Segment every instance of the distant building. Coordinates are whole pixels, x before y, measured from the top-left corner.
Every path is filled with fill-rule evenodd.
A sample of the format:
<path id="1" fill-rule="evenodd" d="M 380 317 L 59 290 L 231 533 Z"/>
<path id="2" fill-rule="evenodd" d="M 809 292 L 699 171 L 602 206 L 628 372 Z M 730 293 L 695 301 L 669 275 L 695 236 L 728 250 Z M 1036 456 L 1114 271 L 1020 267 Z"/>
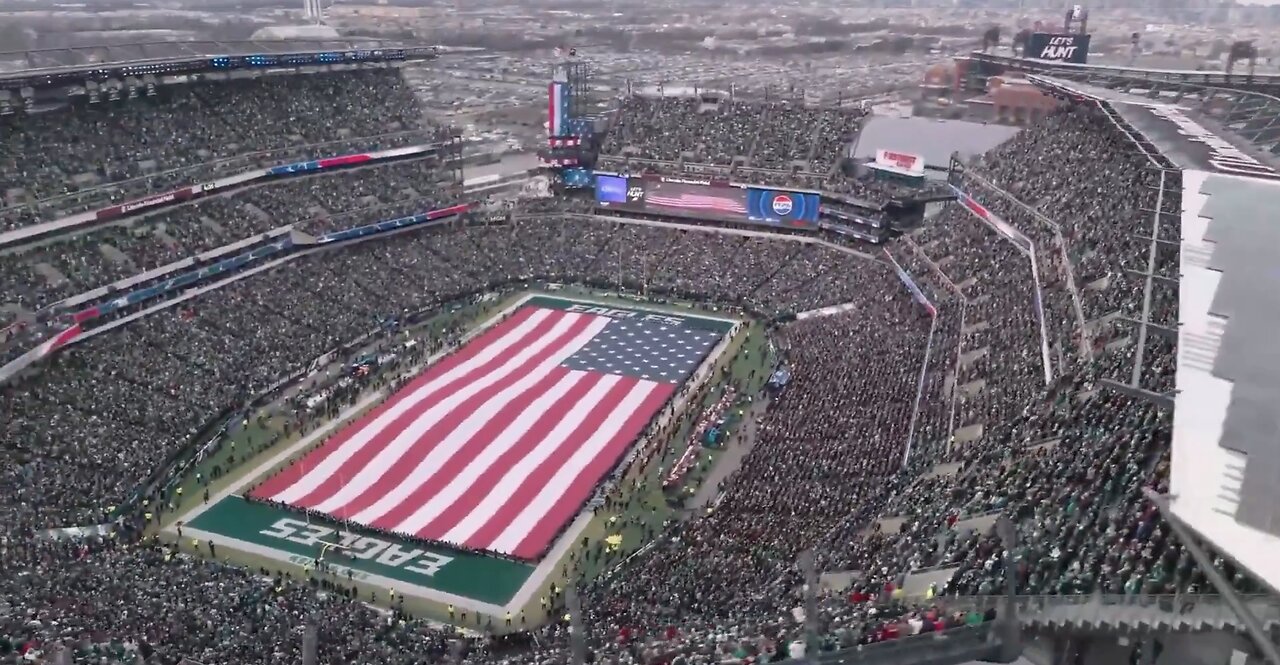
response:
<path id="1" fill-rule="evenodd" d="M 383 5 L 364 5 L 336 4 L 328 9 L 328 16 L 334 18 L 391 18 L 412 19 L 424 17 L 424 8 Z"/>
<path id="2" fill-rule="evenodd" d="M 995 76 L 988 80 L 986 95 L 968 100 L 973 117 L 997 122 L 1015 124 L 1028 124 L 1048 114 L 1059 105 L 1059 101 L 1046 94 L 1025 79 L 1002 76 Z"/>
<path id="3" fill-rule="evenodd" d="M 254 32 L 250 39 L 255 40 L 327 40 L 338 39 L 340 36 L 336 29 L 326 25 L 294 25 L 292 26 L 270 26 L 262 28 Z"/>
<path id="4" fill-rule="evenodd" d="M 923 81 L 920 85 L 921 99 L 935 99 L 950 96 L 958 85 L 958 72 L 955 63 L 946 62 L 933 65 L 926 70 Z"/>

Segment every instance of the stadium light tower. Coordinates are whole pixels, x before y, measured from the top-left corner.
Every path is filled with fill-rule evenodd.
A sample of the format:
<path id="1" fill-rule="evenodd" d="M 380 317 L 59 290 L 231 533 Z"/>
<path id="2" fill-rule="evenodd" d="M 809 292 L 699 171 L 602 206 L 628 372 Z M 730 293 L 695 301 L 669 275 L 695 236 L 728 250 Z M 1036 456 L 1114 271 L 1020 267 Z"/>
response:
<path id="1" fill-rule="evenodd" d="M 323 9 L 321 5 L 321 0 L 303 0 L 303 9 L 305 18 L 310 21 L 316 24 L 322 23 L 324 19 Z"/>

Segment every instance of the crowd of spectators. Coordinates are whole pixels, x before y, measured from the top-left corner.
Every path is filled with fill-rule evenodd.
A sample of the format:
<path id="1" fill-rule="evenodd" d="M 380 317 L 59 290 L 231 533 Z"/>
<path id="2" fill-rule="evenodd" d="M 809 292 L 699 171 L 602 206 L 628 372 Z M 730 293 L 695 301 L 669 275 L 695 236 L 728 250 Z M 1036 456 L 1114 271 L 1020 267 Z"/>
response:
<path id="1" fill-rule="evenodd" d="M 4 423 L 6 439 L 16 443 L 15 458 L 2 470 L 3 508 L 12 527 L 40 528 L 100 522 L 159 464 L 184 445 L 191 434 L 220 411 L 232 407 L 325 352 L 386 323 L 452 299 L 530 279 L 615 286 L 621 278 L 624 288 L 738 304 L 772 315 L 810 309 L 841 302 L 870 283 L 853 288 L 838 276 L 857 272 L 866 260 L 821 245 L 633 224 L 610 224 L 565 217 L 540 216 L 503 225 L 451 228 L 372 242 L 302 260 L 207 293 L 185 305 L 141 318 L 107 334 L 96 335 L 57 356 L 37 374 L 0 388 L 4 412 L 15 415 Z"/>
<path id="2" fill-rule="evenodd" d="M 645 161 L 684 162 L 726 167 L 736 166 L 827 174 L 833 171 L 843 154 L 843 149 L 856 135 L 865 112 L 856 108 L 816 108 L 793 102 L 759 102 L 717 97 L 665 96 L 632 95 L 624 99 L 604 143 L 603 154 L 615 158 L 634 157 Z"/>
<path id="3" fill-rule="evenodd" d="M 79 100 L 51 109 L 0 117 L 0 215 L 0 230 L 8 230 L 254 168 L 314 158 L 427 143 L 438 131 L 425 120 L 419 101 L 396 69 L 354 70 L 302 76 L 273 76 L 159 87 L 155 96 L 92 104 Z"/>
<path id="4" fill-rule="evenodd" d="M 9 255 L 3 263 L 4 282 L 0 287 L 0 302 L 35 311 L 58 301 L 116 281 L 286 226 L 313 236 L 425 212 L 460 201 L 461 193 L 455 174 L 434 157 L 273 181 L 163 209 L 113 225 Z"/>
<path id="5" fill-rule="evenodd" d="M 1176 327 L 1178 310 L 1177 283 L 1179 258 L 1177 226 L 1181 209 L 1181 174 L 1176 170 L 1160 170 L 1153 158 L 1135 148 L 1104 112 L 1091 105 L 1073 105 L 1060 109 L 987 154 L 969 168 L 962 180 L 964 188 L 1034 241 L 1042 264 L 1040 275 L 1051 333 L 1068 345 L 1080 344 L 1080 318 L 1091 323 L 1119 316 L 1123 320 L 1104 324 L 1095 338 L 1102 343 L 1137 344 L 1137 326 L 1144 320 L 1171 330 Z M 1141 387 L 1158 392 L 1170 390 L 1172 381 L 1173 347 L 1167 334 L 1146 346 Z M 1129 384 L 1134 364 L 1118 362 L 1113 378 Z M 1148 272 L 1153 274 L 1150 309 L 1143 311 Z M 1154 264 L 1149 265 L 1151 238 L 1174 241 L 1157 245 Z M 1078 298 L 1080 315 L 1073 311 Z"/>
<path id="6" fill-rule="evenodd" d="M 1203 588 L 1203 577 L 1142 490 L 1167 491 L 1171 414 L 1148 402 L 1101 388 L 1100 381 L 1132 363 L 1126 345 L 1081 345 L 1068 269 L 1090 321 L 1115 312 L 1141 313 L 1143 297 L 1126 270 L 1147 270 L 1137 235 L 1151 234 L 1151 173 L 1107 151 L 1128 152 L 1122 138 L 1089 111 L 1068 108 L 975 165 L 970 185 L 997 212 L 1048 249 L 1057 236 L 1036 211 L 1061 229 L 1068 260 L 1043 264 L 1038 284 L 1027 255 L 960 206 L 953 206 L 890 248 L 933 307 L 931 313 L 910 298 L 889 267 L 825 244 L 586 218 L 549 206 L 516 210 L 500 223 L 442 226 L 309 255 L 78 343 L 35 372 L 0 388 L 5 464 L 0 467 L 0 543 L 23 574 L 0 577 L 0 660 L 62 641 L 101 663 L 125 663 L 133 652 L 169 665 L 187 656 L 208 664 L 295 662 L 307 619 L 321 626 L 321 663 L 449 662 L 482 665 L 564 662 L 569 637 L 563 620 L 501 638 L 473 638 L 396 613 L 386 617 L 355 601 L 342 585 L 277 578 L 141 543 L 129 532 L 106 542 L 31 539 L 40 528 L 99 523 L 206 420 L 355 337 L 456 299 L 536 281 L 574 283 L 741 307 L 773 319 L 769 334 L 792 378 L 763 414 L 757 438 L 711 509 L 671 523 L 641 553 L 581 587 L 588 642 L 601 663 L 775 663 L 804 635 L 798 553 L 813 548 L 820 570 L 860 572 L 854 589 L 819 594 L 822 648 L 835 649 L 989 620 L 901 602 L 903 581 L 914 569 L 954 567 L 938 596 L 999 593 L 1004 575 L 1004 544 L 990 529 L 967 527 L 970 518 L 999 512 L 1013 519 L 1019 542 L 1012 554 L 1020 593 L 1172 593 Z M 795 155 L 760 143 L 776 122 L 812 168 L 834 128 L 857 125 L 842 113 L 722 101 L 712 110 L 700 99 L 629 99 L 608 148 L 619 156 L 633 148 L 648 159 L 697 159 L 785 168 Z M 385 188 L 341 174 L 260 188 L 211 205 L 240 207 L 196 215 L 198 238 L 243 236 L 279 225 L 248 219 L 256 214 L 318 232 L 350 196 L 388 203 L 429 194 L 430 184 L 410 176 Z M 1153 323 L 1166 326 L 1176 319 L 1176 255 L 1156 255 L 1163 293 L 1153 296 Z M 1152 335 L 1144 381 L 1166 390 L 1172 377 L 1172 338 Z M 1103 169 L 1062 169 L 1078 153 L 1100 158 Z M 818 316 L 774 318 L 836 304 L 843 310 Z M 1113 321 L 1096 334 L 1118 340 L 1131 332 Z M 998 186 L 1028 205 L 998 204 Z M 629 503 L 624 483 L 608 501 Z"/>

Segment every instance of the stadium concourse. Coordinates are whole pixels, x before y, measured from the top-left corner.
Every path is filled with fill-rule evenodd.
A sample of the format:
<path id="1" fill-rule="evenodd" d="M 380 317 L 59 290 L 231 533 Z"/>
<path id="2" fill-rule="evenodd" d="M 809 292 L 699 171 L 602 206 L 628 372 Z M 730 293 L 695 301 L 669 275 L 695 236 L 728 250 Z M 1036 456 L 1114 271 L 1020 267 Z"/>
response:
<path id="1" fill-rule="evenodd" d="M 1026 257 L 960 205 L 888 248 L 936 307 L 936 317 L 921 311 L 888 265 L 846 241 L 586 216 L 590 203 L 559 200 L 522 205 L 504 220 L 460 220 L 319 247 L 186 292 L 171 306 L 130 302 L 88 322 L 77 341 L 11 377 L 1 388 L 0 505 L 5 572 L 0 578 L 0 663 L 33 661 L 66 650 L 82 663 L 297 664 L 310 625 L 321 664 L 564 663 L 573 648 L 558 589 L 534 625 L 465 632 L 398 611 L 385 615 L 345 579 L 236 567 L 209 541 L 197 548 L 154 538 L 155 524 L 217 480 L 209 476 L 162 477 L 207 428 L 354 339 L 403 354 L 401 370 L 454 346 L 459 332 L 434 333 L 414 348 L 393 338 L 403 321 L 537 282 L 588 285 L 741 310 L 764 321 L 791 378 L 763 414 L 756 440 L 711 511 L 673 521 L 637 553 L 577 587 L 585 629 L 580 635 L 597 663 L 691 664 L 783 662 L 813 629 L 821 652 L 979 625 L 994 615 L 956 597 L 997 593 L 1005 576 L 1002 541 L 991 530 L 964 526 L 995 511 L 1013 518 L 1018 533 L 1014 577 L 1019 593 L 1145 595 L 1205 590 L 1206 578 L 1142 492 L 1168 484 L 1171 414 L 1141 397 L 1098 389 L 1099 382 L 1131 366 L 1121 326 L 1143 295 L 1126 273 L 1138 260 L 1132 212 L 1179 202 L 1153 199 L 1148 166 L 1095 106 L 1065 107 L 968 168 L 964 188 L 1029 235 L 1037 213 L 1054 219 L 1067 243 L 1037 285 Z M 1 118 L 8 228 L 34 227 L 90 207 L 268 163 L 401 144 L 403 130 L 426 142 L 439 138 L 394 70 L 291 78 L 272 86 L 193 87 L 188 95 Z M 7 360 L 18 359 L 66 322 L 50 303 L 239 240 L 260 248 L 261 235 L 288 224 L 296 240 L 456 202 L 459 192 L 444 163 L 423 159 L 273 181 L 79 233 L 53 235 L 2 257 Z M 679 100 L 632 101 L 607 144 L 658 161 L 691 153 L 721 169 L 741 154 L 763 167 L 802 162 L 806 177 L 836 187 L 876 187 L 836 177 L 833 165 L 855 119 L 842 112 L 797 114 L 743 103 L 722 114 L 688 114 Z M 400 386 L 395 374 L 377 371 L 335 387 L 321 411 L 290 414 L 286 432 L 311 431 L 373 390 Z M 821 572 L 856 571 L 852 589 L 822 589 L 807 623 L 796 619 L 804 588 L 796 557 L 812 549 Z M 1150 348 L 1141 375 L 1152 392 L 1167 390 L 1173 347 Z M 906 597 L 905 584 L 914 570 L 955 569 L 923 597 Z M 1154 316 L 1176 321 L 1177 293 L 1153 297 Z M 634 498 L 615 486 L 601 510 L 622 512 Z M 233 451 L 218 458 L 238 467 L 258 451 Z M 1047 332 L 1039 332 L 1034 303 L 1043 300 Z M 834 305 L 848 305 L 823 316 L 794 316 Z M 599 542 L 574 556 L 604 557 Z M 217 110 L 234 94 L 234 119 Z M 1009 203 L 997 190 L 1014 193 L 1029 209 Z M 743 126 L 760 142 L 742 145 Z"/>

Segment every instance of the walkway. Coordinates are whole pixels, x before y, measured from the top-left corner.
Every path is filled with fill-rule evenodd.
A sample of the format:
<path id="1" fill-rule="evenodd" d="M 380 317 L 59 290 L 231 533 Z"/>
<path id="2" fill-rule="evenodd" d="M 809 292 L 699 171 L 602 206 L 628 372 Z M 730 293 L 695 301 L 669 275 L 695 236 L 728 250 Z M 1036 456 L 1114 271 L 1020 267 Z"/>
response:
<path id="1" fill-rule="evenodd" d="M 744 459 L 754 446 L 758 435 L 757 419 L 765 414 L 768 404 L 768 400 L 756 400 L 749 408 L 744 416 L 740 429 L 727 439 L 722 453 L 692 499 L 687 505 L 686 518 L 704 509 L 713 502 L 720 492 L 720 485 L 740 468 Z"/>

